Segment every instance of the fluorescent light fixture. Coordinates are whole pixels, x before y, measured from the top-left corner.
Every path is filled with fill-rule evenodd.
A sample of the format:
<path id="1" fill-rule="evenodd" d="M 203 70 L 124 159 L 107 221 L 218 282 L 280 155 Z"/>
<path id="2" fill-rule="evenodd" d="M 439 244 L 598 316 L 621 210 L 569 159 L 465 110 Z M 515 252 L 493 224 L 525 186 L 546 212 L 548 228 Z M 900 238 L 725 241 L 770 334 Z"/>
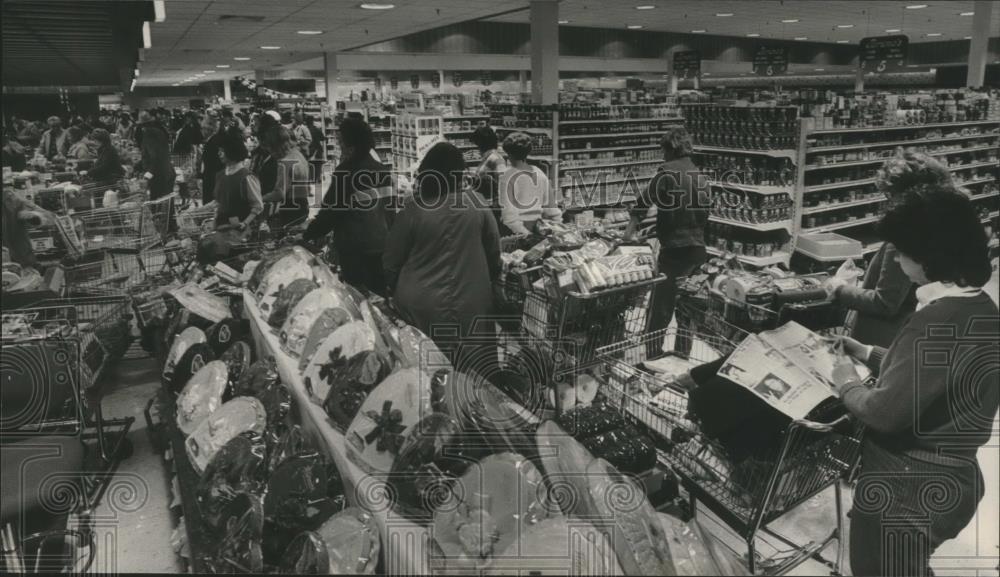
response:
<path id="1" fill-rule="evenodd" d="M 131 83 L 129 91 L 131 92 L 135 90 L 134 89 L 136 85 L 136 80 L 134 77 Z"/>
<path id="2" fill-rule="evenodd" d="M 849 40 L 837 40 L 836 43 L 841 44 L 845 44 L 849 43 Z"/>
<path id="3" fill-rule="evenodd" d="M 641 25 L 628 25 L 627 28 L 630 29 L 641 29 L 644 27 Z"/>
<path id="4" fill-rule="evenodd" d="M 640 5 L 635 7 L 636 10 L 651 10 L 656 8 L 656 6 L 654 5 Z"/>
<path id="5" fill-rule="evenodd" d="M 707 31 L 704 29 L 694 29 L 696 30 L 691 30 L 691 33 L 704 33 Z"/>
<path id="6" fill-rule="evenodd" d="M 910 10 L 917 9 L 922 9 L 927 7 L 927 4 L 915 4 L 913 5 L 908 5 L 907 4 L 906 9 L 912 9 Z"/>
<path id="7" fill-rule="evenodd" d="M 234 57 L 234 60 L 237 61 L 249 61 L 250 59 L 250 57 Z"/>
<path id="8" fill-rule="evenodd" d="M 221 68 L 223 69 L 230 68 L 230 65 L 226 64 L 220 64 L 215 66 L 217 67 L 215 68 Z"/>
<path id="9" fill-rule="evenodd" d="M 716 13 L 715 15 L 718 17 L 729 17 L 733 16 L 733 13 Z"/>
<path id="10" fill-rule="evenodd" d="M 795 37 L 794 40 L 801 41 L 809 40 L 808 39 L 808 37 Z"/>
<path id="11" fill-rule="evenodd" d="M 179 86 L 179 83 L 175 83 L 170 86 L 176 87 Z"/>
<path id="12" fill-rule="evenodd" d="M 147 21 L 143 23 L 142 33 L 143 39 L 143 49 L 149 49 L 152 47 L 150 23 Z"/>
<path id="13" fill-rule="evenodd" d="M 323 31 L 317 30 L 300 30 L 296 32 L 301 35 L 318 35 L 323 34 Z"/>
<path id="14" fill-rule="evenodd" d="M 959 13 L 959 15 L 964 17 L 967 16 L 974 16 L 976 12 L 972 11 L 967 11 L 969 12 L 963 12 Z"/>
<path id="15" fill-rule="evenodd" d="M 745 35 L 748 37 L 758 37 L 761 35 L 758 33 L 749 33 Z"/>
<path id="16" fill-rule="evenodd" d="M 217 72 L 214 70 L 207 70 L 203 71 L 203 74 L 211 74 Z"/>
<path id="17" fill-rule="evenodd" d="M 819 72 L 825 71 L 825 69 L 823 68 L 815 68 L 814 71 Z"/>
<path id="18" fill-rule="evenodd" d="M 154 0 L 153 4 L 154 8 L 154 22 L 164 22 L 166 18 L 165 9 L 165 0 Z"/>
<path id="19" fill-rule="evenodd" d="M 901 31 L 900 29 L 886 29 L 885 32 L 888 33 L 897 33 Z"/>
<path id="20" fill-rule="evenodd" d="M 559 19 L 558 24 L 567 24 L 571 21 L 567 20 L 560 20 Z"/>
<path id="21" fill-rule="evenodd" d="M 967 40 L 971 40 L 972 38 L 972 36 L 965 36 L 964 39 Z"/>
<path id="22" fill-rule="evenodd" d="M 282 48 L 280 46 L 268 45 L 263 45 L 259 47 L 261 48 L 259 49 L 266 50 L 278 50 Z"/>
<path id="23" fill-rule="evenodd" d="M 703 76 L 708 76 L 712 74 L 709 72 L 705 72 L 704 71 Z"/>
<path id="24" fill-rule="evenodd" d="M 849 29 L 854 27 L 854 25 L 852 24 L 844 24 L 840 25 L 837 25 L 837 28 L 842 29 Z"/>
<path id="25" fill-rule="evenodd" d="M 370 10 L 387 10 L 395 8 L 395 5 L 390 3 L 362 3 L 359 8 Z"/>
<path id="26" fill-rule="evenodd" d="M 784 19 L 780 21 L 783 23 L 797 23 L 801 20 L 797 19 Z"/>
<path id="27" fill-rule="evenodd" d="M 942 36 L 942 33 L 928 33 L 927 36 L 930 37 L 938 37 Z"/>

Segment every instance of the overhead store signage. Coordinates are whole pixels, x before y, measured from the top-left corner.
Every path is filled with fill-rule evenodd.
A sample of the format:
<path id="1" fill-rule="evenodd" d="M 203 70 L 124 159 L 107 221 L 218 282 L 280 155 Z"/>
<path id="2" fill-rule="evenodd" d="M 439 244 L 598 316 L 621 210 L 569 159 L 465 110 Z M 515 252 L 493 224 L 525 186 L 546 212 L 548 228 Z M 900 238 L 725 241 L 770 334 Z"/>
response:
<path id="1" fill-rule="evenodd" d="M 432 88 L 439 88 L 441 84 L 440 75 L 436 73 L 432 75 L 431 80 L 431 84 Z"/>
<path id="2" fill-rule="evenodd" d="M 398 79 L 394 76 L 390 78 L 390 87 L 393 91 L 398 89 Z"/>
<path id="3" fill-rule="evenodd" d="M 870 73 L 875 74 L 898 71 L 905 68 L 908 51 L 908 37 L 904 35 L 894 35 L 892 36 L 872 37 L 862 38 L 859 47 L 859 63 L 862 73 Z"/>
<path id="4" fill-rule="evenodd" d="M 410 76 L 410 80 L 411 88 L 416 89 L 418 89 L 420 85 L 420 80 L 419 75 L 414 74 Z"/>
<path id="5" fill-rule="evenodd" d="M 376 92 L 381 92 L 382 88 L 382 80 L 379 76 L 374 79 L 374 87 Z"/>
<path id="6" fill-rule="evenodd" d="M 492 75 L 491 71 L 481 71 L 481 81 L 484 86 L 488 86 L 492 84 Z"/>
<path id="7" fill-rule="evenodd" d="M 455 87 L 459 87 L 463 85 L 463 80 L 461 72 L 452 72 L 452 82 Z"/>
<path id="8" fill-rule="evenodd" d="M 701 59 L 699 51 L 682 51 L 673 53 L 673 75 L 682 79 L 691 79 L 700 77 L 701 71 Z"/>
<path id="9" fill-rule="evenodd" d="M 761 46 L 754 52 L 752 73 L 759 76 L 772 76 L 787 74 L 788 64 L 788 51 L 787 47 L 777 47 Z"/>

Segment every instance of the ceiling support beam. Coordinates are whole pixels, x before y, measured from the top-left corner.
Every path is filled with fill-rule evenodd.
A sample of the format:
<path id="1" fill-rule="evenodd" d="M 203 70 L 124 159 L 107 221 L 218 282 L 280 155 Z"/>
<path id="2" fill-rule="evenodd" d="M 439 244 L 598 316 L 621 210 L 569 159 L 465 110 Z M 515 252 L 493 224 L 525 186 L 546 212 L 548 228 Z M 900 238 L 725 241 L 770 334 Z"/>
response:
<path id="1" fill-rule="evenodd" d="M 530 15 L 532 90 L 532 101 L 536 104 L 557 104 L 559 87 L 559 3 L 555 0 L 531 0 Z"/>
<path id="2" fill-rule="evenodd" d="M 969 50 L 966 86 L 972 88 L 981 88 L 984 83 L 986 62 L 987 64 L 989 37 L 991 32 L 995 32 L 990 27 L 994 2 L 987 0 L 976 0 L 974 4 L 975 16 L 972 20 L 972 39 L 969 44 Z"/>

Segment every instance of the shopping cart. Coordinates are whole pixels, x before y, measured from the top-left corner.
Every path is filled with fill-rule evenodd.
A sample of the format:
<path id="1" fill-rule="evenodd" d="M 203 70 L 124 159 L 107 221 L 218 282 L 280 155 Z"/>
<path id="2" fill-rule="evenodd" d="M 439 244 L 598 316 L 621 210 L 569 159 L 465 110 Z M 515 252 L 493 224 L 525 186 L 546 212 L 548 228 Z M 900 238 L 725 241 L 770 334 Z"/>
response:
<path id="1" fill-rule="evenodd" d="M 129 294 L 144 285 L 168 284 L 173 275 L 173 268 L 178 266 L 184 261 L 183 254 L 190 250 L 178 245 L 168 247 L 155 247 L 139 250 L 128 248 L 114 248 L 98 252 L 90 252 L 85 254 L 75 263 L 64 266 L 67 290 L 73 295 L 103 295 L 108 296 Z"/>
<path id="2" fill-rule="evenodd" d="M 668 356 L 675 374 L 730 354 L 740 341 L 708 334 L 682 331 L 672 327 L 603 347 L 598 354 L 606 362 L 603 391 L 608 400 L 632 422 L 649 433 L 656 441 L 660 462 L 677 474 L 690 499 L 690 512 L 695 514 L 699 500 L 726 525 L 740 535 L 748 547 L 746 559 L 750 573 L 783 574 L 809 558 L 816 558 L 839 572 L 842 555 L 842 493 L 839 481 L 858 461 L 861 430 L 834 404 L 821 406 L 807 416 L 813 420 L 792 420 L 782 435 L 780 446 L 734 464 L 720 444 L 704 435 L 696 424 L 689 419 L 688 397 L 670 376 L 657 376 L 636 366 L 646 360 L 647 344 L 684 340 L 691 342 L 686 357 Z M 837 527 L 824 539 L 801 545 L 767 527 L 774 521 L 825 490 L 833 484 Z M 819 555 L 833 539 L 838 541 L 837 558 L 832 564 Z M 759 545 L 768 545 L 775 550 L 769 557 L 758 552 Z"/>
<path id="3" fill-rule="evenodd" d="M 214 231 L 214 221 L 217 210 L 217 206 L 211 204 L 194 207 L 193 206 L 181 211 L 177 212 L 176 216 L 177 228 L 177 236 L 184 238 L 196 238 L 201 236 L 202 234 Z"/>
<path id="4" fill-rule="evenodd" d="M 76 214 L 58 217 L 56 223 L 63 243 L 70 257 L 78 258 L 87 252 L 111 249 L 126 249 L 141 250 L 161 242 L 167 233 L 172 215 L 174 196 L 170 195 L 157 200 L 142 202 L 125 202 L 114 208 L 102 208 Z"/>

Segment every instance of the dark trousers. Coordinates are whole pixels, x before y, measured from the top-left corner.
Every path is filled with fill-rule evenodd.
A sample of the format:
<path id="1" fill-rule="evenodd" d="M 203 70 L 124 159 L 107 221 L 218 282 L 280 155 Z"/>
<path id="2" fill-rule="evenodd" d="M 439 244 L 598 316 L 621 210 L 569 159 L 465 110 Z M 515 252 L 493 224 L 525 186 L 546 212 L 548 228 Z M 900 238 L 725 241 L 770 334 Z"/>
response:
<path id="1" fill-rule="evenodd" d="M 928 565 L 931 556 L 941 543 L 957 536 L 973 518 L 984 491 L 982 475 L 976 462 L 953 459 L 954 465 L 933 464 L 888 450 L 869 440 L 863 444 L 861 471 L 855 488 L 853 506 L 850 516 L 850 561 L 853 574 L 857 576 L 921 576 L 933 574 Z"/>
<path id="2" fill-rule="evenodd" d="M 383 272 L 382 253 L 368 253 L 357 251 L 350 252 L 341 250 L 336 250 L 341 280 L 362 291 L 366 290 L 377 295 L 385 296 L 387 287 Z"/>
<path id="3" fill-rule="evenodd" d="M 666 276 L 666 280 L 655 287 L 647 316 L 647 331 L 651 332 L 666 329 L 669 325 L 674 315 L 676 300 L 678 280 L 689 275 L 705 262 L 707 253 L 704 246 L 688 246 L 661 248 L 658 260 L 660 272 Z M 650 356 L 659 355 L 662 342 L 655 338 L 656 342 L 649 341 L 646 352 Z"/>

